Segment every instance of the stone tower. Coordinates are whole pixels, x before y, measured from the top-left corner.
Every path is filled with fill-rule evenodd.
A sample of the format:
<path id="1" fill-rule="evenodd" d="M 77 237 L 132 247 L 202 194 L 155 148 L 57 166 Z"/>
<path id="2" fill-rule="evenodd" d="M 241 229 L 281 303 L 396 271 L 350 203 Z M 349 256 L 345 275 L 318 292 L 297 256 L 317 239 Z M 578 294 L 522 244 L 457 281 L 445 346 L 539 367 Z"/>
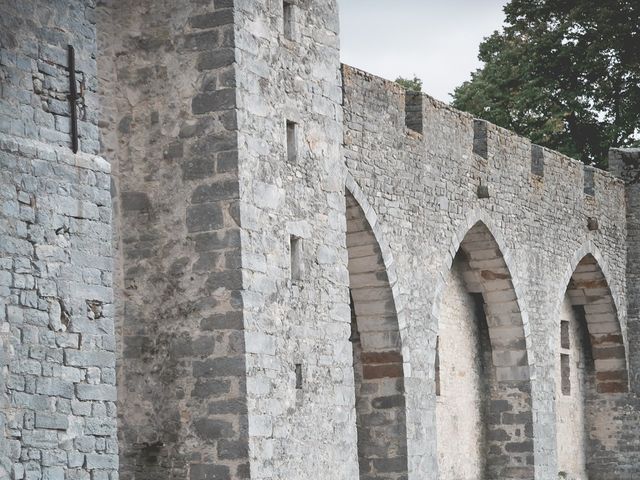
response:
<path id="1" fill-rule="evenodd" d="M 114 203 L 117 257 L 117 325 L 120 342 L 119 384 L 121 443 L 121 477 L 141 479 L 174 478 L 250 478 L 262 478 L 299 476 L 303 466 L 324 478 L 357 476 L 357 454 L 347 446 L 355 443 L 351 365 L 350 322 L 344 242 L 344 163 L 341 156 L 342 120 L 337 5 L 332 1 L 283 2 L 179 1 L 130 3 L 115 2 L 99 7 L 98 26 L 100 77 L 104 95 L 103 153 L 114 166 Z M 292 250 L 300 264 L 292 266 Z"/>
<path id="2" fill-rule="evenodd" d="M 35 1 L 0 1 L 0 415 L 0 479 L 60 479 L 117 478 L 118 450 L 116 431 L 116 339 L 114 333 L 111 226 L 110 164 L 100 156 L 99 107 L 95 33 L 95 3 L 75 1 L 49 2 Z M 70 70 L 74 72 L 78 99 L 70 102 Z M 78 151 L 74 154 L 71 132 L 77 130 Z M 72 111 L 77 122 L 72 125 Z"/>

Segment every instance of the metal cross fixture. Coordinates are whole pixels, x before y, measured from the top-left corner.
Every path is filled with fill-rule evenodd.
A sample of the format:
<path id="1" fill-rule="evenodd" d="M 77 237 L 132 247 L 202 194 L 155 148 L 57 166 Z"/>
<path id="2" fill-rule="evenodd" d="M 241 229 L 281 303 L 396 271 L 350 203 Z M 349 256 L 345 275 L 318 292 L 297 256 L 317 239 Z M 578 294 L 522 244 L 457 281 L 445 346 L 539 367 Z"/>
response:
<path id="1" fill-rule="evenodd" d="M 77 103 L 79 98 L 77 88 L 75 73 L 75 53 L 73 45 L 68 45 L 68 65 L 70 88 L 69 100 L 70 104 L 71 125 L 72 147 L 72 151 L 76 154 L 78 151 L 78 128 L 77 107 Z"/>

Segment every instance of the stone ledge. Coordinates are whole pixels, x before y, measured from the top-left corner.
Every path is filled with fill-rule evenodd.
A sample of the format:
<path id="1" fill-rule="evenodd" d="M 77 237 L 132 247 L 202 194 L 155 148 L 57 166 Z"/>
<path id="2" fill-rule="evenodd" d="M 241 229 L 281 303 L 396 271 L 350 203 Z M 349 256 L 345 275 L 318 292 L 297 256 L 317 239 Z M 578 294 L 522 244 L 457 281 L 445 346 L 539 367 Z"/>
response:
<path id="1" fill-rule="evenodd" d="M 403 87 L 395 82 L 373 74 L 355 67 L 342 63 L 341 68 L 343 80 L 343 89 L 352 88 L 359 91 L 362 84 L 352 78 L 356 78 L 374 86 L 366 86 L 369 91 L 380 92 L 383 99 L 387 96 L 400 98 L 405 96 L 405 91 Z M 475 122 L 482 122 L 486 128 L 485 137 L 493 136 L 500 138 L 512 138 L 532 144 L 529 139 L 509 130 L 494 124 L 488 121 L 475 118 L 472 114 L 457 109 L 446 103 L 432 97 L 426 93 L 421 93 L 424 105 L 429 105 L 436 110 L 444 110 L 454 115 L 462 122 L 471 125 Z M 564 161 L 578 167 L 591 169 L 595 174 L 619 184 L 623 183 L 616 175 L 600 168 L 589 166 L 578 160 L 551 149 L 544 147 L 536 146 L 542 149 L 545 161 L 556 162 Z M 495 138 L 485 138 L 485 142 L 489 141 L 493 145 L 499 145 Z M 426 126 L 429 121 L 428 116 L 423 114 L 423 122 Z M 397 134 L 405 136 L 404 124 Z M 398 100 L 398 106 L 403 103 Z"/>
<path id="2" fill-rule="evenodd" d="M 102 157 L 96 155 L 80 152 L 75 154 L 66 147 L 55 146 L 42 142 L 24 138 L 12 136 L 0 133 L 0 152 L 7 152 L 20 155 L 30 159 L 41 159 L 54 161 L 61 164 L 66 164 L 80 168 L 99 172 L 109 174 L 112 169 L 108 161 Z"/>

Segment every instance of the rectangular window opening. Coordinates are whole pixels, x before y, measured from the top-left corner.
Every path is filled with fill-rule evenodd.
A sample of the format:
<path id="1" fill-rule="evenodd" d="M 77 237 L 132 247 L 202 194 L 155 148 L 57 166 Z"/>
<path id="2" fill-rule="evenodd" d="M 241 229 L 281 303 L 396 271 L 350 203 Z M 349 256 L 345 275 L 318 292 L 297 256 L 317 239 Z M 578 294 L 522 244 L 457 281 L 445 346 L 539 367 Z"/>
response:
<path id="1" fill-rule="evenodd" d="M 473 124 L 474 128 L 473 147 L 473 153 L 485 159 L 489 158 L 488 157 L 488 133 L 487 122 L 483 120 L 475 119 Z"/>
<path id="2" fill-rule="evenodd" d="M 297 390 L 301 390 L 303 386 L 302 369 L 302 365 L 300 364 L 295 364 L 295 375 L 296 383 L 295 387 Z"/>
<path id="3" fill-rule="evenodd" d="M 303 274 L 302 246 L 302 239 L 296 236 L 292 235 L 290 237 L 291 272 L 291 279 L 294 284 L 298 283 L 302 280 Z"/>
<path id="4" fill-rule="evenodd" d="M 415 132 L 423 134 L 423 96 L 421 92 L 417 92 L 405 91 L 405 124 L 407 128 Z"/>
<path id="5" fill-rule="evenodd" d="M 570 370 L 570 356 L 567 354 L 561 354 L 561 391 L 564 396 L 569 396 L 571 393 Z"/>
<path id="6" fill-rule="evenodd" d="M 560 322 L 561 332 L 561 348 L 566 349 L 571 349 L 570 334 L 569 328 L 570 324 L 569 321 L 562 321 Z"/>
<path id="7" fill-rule="evenodd" d="M 538 145 L 532 144 L 531 149 L 531 173 L 540 177 L 544 177 L 544 149 Z"/>
<path id="8" fill-rule="evenodd" d="M 589 196 L 595 196 L 594 167 L 586 166 L 585 164 L 584 169 L 584 193 Z"/>
<path id="9" fill-rule="evenodd" d="M 287 157 L 288 162 L 295 162 L 297 159 L 297 123 L 290 121 L 286 121 L 286 135 Z"/>
<path id="10" fill-rule="evenodd" d="M 283 3 L 283 10 L 284 34 L 285 38 L 289 40 L 293 40 L 294 34 L 294 7 L 293 2 L 285 0 Z"/>

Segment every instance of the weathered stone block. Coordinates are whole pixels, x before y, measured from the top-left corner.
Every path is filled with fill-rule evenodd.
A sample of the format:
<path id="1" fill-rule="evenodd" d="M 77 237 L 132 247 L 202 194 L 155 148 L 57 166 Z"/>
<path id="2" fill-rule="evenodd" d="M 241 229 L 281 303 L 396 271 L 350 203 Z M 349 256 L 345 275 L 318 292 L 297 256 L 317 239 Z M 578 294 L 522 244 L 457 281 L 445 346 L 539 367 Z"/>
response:
<path id="1" fill-rule="evenodd" d="M 230 471 L 228 466 L 211 464 L 191 464 L 189 480 L 222 480 L 230 478 Z"/>
<path id="2" fill-rule="evenodd" d="M 195 189 L 191 199 L 192 204 L 215 202 L 222 200 L 230 200 L 239 198 L 239 183 L 235 180 L 227 180 L 212 184 L 199 186 Z"/>
<path id="3" fill-rule="evenodd" d="M 244 375 L 245 371 L 244 357 L 220 357 L 222 358 L 217 358 L 193 362 L 193 374 L 195 378 L 206 377 L 224 377 Z"/>
<path id="4" fill-rule="evenodd" d="M 187 213 L 186 222 L 188 231 L 191 233 L 203 232 L 212 230 L 216 230 L 224 227 L 224 217 L 221 207 L 217 204 L 206 203 L 187 208 Z"/>
<path id="5" fill-rule="evenodd" d="M 117 391 L 115 387 L 110 385 L 94 385 L 78 384 L 76 387 L 76 395 L 79 400 L 113 401 L 117 401 Z"/>
<path id="6" fill-rule="evenodd" d="M 230 438 L 235 436 L 236 432 L 232 423 L 226 421 L 207 418 L 200 418 L 194 420 L 192 425 L 195 432 L 202 440 L 212 442 L 224 438 Z"/>
<path id="7" fill-rule="evenodd" d="M 243 440 L 238 441 L 222 439 L 217 443 L 217 450 L 219 459 L 241 459 L 246 457 L 248 453 L 248 449 L 247 442 Z"/>
<path id="8" fill-rule="evenodd" d="M 123 210 L 128 211 L 148 211 L 151 207 L 151 203 L 149 198 L 147 194 L 143 192 L 122 192 L 120 197 L 120 201 L 122 205 Z"/>
<path id="9" fill-rule="evenodd" d="M 118 464 L 118 458 L 116 455 L 96 454 L 86 454 L 86 467 L 91 470 L 98 469 L 113 469 L 117 468 Z"/>
<path id="10" fill-rule="evenodd" d="M 200 29 L 217 27 L 234 22 L 233 21 L 233 10 L 217 10 L 213 12 L 192 17 L 189 21 L 191 27 Z"/>
<path id="11" fill-rule="evenodd" d="M 206 51 L 199 56 L 197 64 L 197 69 L 203 71 L 208 70 L 212 70 L 232 65 L 235 60 L 235 52 L 233 49 L 225 48 L 218 48 L 218 49 Z"/>
<path id="12" fill-rule="evenodd" d="M 65 349 L 64 356 L 65 365 L 80 367 L 115 367 L 115 354 L 111 352 L 95 351 L 96 352 L 88 351 L 82 351 L 70 349 Z"/>
<path id="13" fill-rule="evenodd" d="M 64 430 L 68 429 L 69 425 L 68 417 L 66 415 L 45 413 L 43 412 L 36 412 L 36 419 L 35 424 L 36 428 L 48 429 L 57 430 Z"/>
<path id="14" fill-rule="evenodd" d="M 192 103 L 192 110 L 194 114 L 198 115 L 230 109 L 234 108 L 236 104 L 236 93 L 234 89 L 224 89 L 201 94 L 193 98 Z"/>
<path id="15" fill-rule="evenodd" d="M 226 395 L 226 394 L 230 393 L 231 385 L 230 380 L 212 379 L 198 379 L 190 395 L 195 398 L 205 399 L 209 399 Z"/>

